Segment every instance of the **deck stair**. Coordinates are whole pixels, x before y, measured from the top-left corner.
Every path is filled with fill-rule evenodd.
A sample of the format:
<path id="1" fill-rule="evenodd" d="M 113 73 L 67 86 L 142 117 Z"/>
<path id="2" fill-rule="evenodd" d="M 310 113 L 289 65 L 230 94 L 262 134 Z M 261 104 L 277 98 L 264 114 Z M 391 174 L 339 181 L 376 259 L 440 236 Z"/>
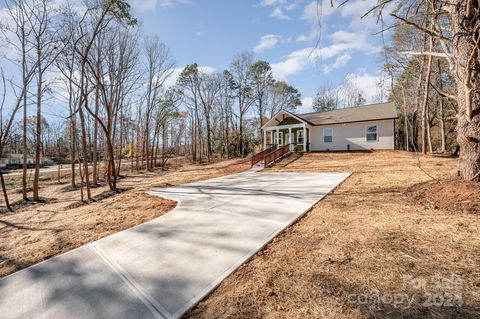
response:
<path id="1" fill-rule="evenodd" d="M 265 156 L 271 153 L 277 149 L 277 145 L 272 145 L 270 146 L 264 150 L 252 156 L 251 161 L 251 167 L 258 166 L 258 167 L 262 166 L 263 167 Z"/>

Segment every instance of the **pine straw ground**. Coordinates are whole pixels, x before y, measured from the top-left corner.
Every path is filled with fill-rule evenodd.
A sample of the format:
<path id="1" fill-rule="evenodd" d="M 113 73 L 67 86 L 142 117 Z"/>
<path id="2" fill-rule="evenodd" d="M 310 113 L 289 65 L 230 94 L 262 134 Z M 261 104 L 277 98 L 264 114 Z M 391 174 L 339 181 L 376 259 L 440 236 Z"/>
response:
<path id="1" fill-rule="evenodd" d="M 247 263 L 227 278 L 214 292 L 187 314 L 186 318 L 480 318 L 480 243 L 479 214 L 473 214 L 480 200 L 480 187 L 457 181 L 445 181 L 456 176 L 457 162 L 454 158 L 420 157 L 402 152 L 374 152 L 370 153 L 317 153 L 288 158 L 268 171 L 354 172 L 352 176 L 319 203 L 303 218 L 289 228 Z"/>
<path id="2" fill-rule="evenodd" d="M 119 186 L 122 191 L 118 193 L 109 192 L 107 186 L 92 188 L 92 194 L 97 201 L 86 205 L 79 201 L 79 190 L 72 190 L 68 183 L 59 184 L 51 180 L 42 182 L 40 193 L 46 198 L 46 202 L 30 205 L 18 204 L 14 213 L 0 213 L 0 277 L 4 276 L 31 265 L 122 230 L 130 228 L 159 216 L 169 211 L 175 207 L 175 202 L 146 194 L 146 190 L 197 181 L 241 171 L 250 167 L 248 162 L 232 160 L 209 165 L 198 165 L 186 164 L 168 171 L 159 171 L 143 173 L 127 172 L 127 177 L 120 180 Z M 19 201 L 22 193 L 17 189 L 13 189 L 10 195 L 12 201 Z"/>

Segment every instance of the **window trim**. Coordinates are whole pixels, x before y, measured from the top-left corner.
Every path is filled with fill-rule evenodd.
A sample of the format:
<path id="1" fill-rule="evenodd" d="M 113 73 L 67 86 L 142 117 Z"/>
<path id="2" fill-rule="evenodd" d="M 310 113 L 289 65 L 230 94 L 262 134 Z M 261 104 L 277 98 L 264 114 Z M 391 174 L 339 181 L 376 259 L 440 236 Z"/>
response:
<path id="1" fill-rule="evenodd" d="M 365 125 L 365 141 L 369 143 L 376 142 L 378 142 L 379 138 L 378 133 L 378 124 L 368 124 L 370 125 Z M 375 136 L 377 137 L 373 140 L 369 140 L 368 137 L 369 131 L 368 133 L 368 128 L 374 126 L 376 127 Z M 371 134 L 373 134 L 372 132 Z"/>
<path id="2" fill-rule="evenodd" d="M 282 146 L 284 145 L 283 141 L 284 143 L 284 135 L 282 131 L 279 131 L 278 134 L 277 140 L 277 144 Z"/>
<path id="3" fill-rule="evenodd" d="M 304 142 L 305 138 L 303 135 L 302 139 L 303 139 L 301 143 L 300 140 L 300 134 L 303 134 L 303 128 L 299 130 L 297 130 L 296 134 L 296 138 L 297 144 L 303 144 Z"/>
<path id="4" fill-rule="evenodd" d="M 323 128 L 323 142 L 324 144 L 328 144 L 333 143 L 333 128 Z M 326 130 L 330 130 L 331 131 L 331 135 L 327 135 L 331 137 L 331 141 L 330 142 L 326 142 L 325 139 L 326 136 L 325 133 Z"/>

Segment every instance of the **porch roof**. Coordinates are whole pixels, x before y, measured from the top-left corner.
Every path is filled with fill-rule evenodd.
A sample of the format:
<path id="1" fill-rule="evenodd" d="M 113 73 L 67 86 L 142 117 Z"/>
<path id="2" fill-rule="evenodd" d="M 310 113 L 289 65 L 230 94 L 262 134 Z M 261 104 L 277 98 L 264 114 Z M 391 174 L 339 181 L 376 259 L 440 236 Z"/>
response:
<path id="1" fill-rule="evenodd" d="M 284 110 L 280 111 L 262 126 L 262 129 L 267 129 L 273 127 L 279 127 L 286 128 L 296 126 L 300 127 L 305 124 L 313 124 L 308 121 L 300 117 L 299 116 Z M 290 117 L 295 119 L 299 121 L 300 123 L 295 124 L 279 125 L 278 124 L 285 120 L 286 117 Z"/>

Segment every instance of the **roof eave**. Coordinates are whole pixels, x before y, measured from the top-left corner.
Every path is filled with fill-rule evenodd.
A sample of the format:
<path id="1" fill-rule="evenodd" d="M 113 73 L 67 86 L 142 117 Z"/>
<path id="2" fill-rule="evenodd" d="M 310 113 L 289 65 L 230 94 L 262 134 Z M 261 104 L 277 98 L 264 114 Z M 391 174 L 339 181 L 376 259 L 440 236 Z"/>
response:
<path id="1" fill-rule="evenodd" d="M 312 123 L 311 125 L 316 126 L 320 126 L 338 124 L 345 124 L 352 123 L 367 122 L 385 120 L 393 120 L 398 119 L 398 116 L 394 117 L 382 118 L 373 119 L 361 120 L 354 121 L 336 122 L 331 122 L 327 123 L 317 124 Z"/>

